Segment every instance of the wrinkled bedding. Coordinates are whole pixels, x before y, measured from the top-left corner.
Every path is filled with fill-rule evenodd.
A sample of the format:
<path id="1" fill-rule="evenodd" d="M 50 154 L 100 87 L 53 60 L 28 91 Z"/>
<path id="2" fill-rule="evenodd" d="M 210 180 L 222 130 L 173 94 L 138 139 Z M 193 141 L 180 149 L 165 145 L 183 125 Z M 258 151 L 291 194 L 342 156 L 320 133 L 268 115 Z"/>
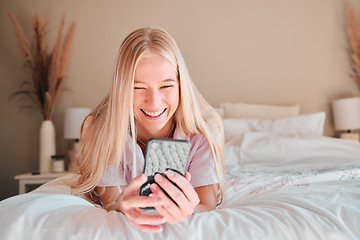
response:
<path id="1" fill-rule="evenodd" d="M 0 202 L 0 239 L 173 239 L 331 239 L 360 239 L 360 146 L 358 142 L 324 137 L 287 137 L 263 133 L 247 133 L 240 137 L 227 141 L 225 163 L 226 167 L 225 180 L 226 189 L 224 201 L 215 211 L 203 213 L 196 213 L 188 217 L 185 222 L 172 225 L 165 223 L 163 232 L 154 234 L 141 232 L 129 224 L 123 215 L 114 211 L 110 212 L 94 206 L 82 198 L 72 196 L 66 182 L 76 180 L 76 175 L 69 175 L 53 181 L 29 193 L 16 196 Z"/>

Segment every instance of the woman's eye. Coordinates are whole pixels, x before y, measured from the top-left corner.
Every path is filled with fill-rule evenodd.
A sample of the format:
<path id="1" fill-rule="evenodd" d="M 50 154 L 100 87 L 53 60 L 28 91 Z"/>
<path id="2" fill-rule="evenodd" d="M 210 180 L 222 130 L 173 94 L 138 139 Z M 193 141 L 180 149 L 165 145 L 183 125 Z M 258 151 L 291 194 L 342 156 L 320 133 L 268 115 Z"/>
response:
<path id="1" fill-rule="evenodd" d="M 160 87 L 162 88 L 170 88 L 174 86 L 172 85 L 166 85 L 164 86 Z"/>
<path id="2" fill-rule="evenodd" d="M 137 89 L 146 89 L 143 87 L 137 87 L 135 85 L 134 89 L 136 90 Z"/>

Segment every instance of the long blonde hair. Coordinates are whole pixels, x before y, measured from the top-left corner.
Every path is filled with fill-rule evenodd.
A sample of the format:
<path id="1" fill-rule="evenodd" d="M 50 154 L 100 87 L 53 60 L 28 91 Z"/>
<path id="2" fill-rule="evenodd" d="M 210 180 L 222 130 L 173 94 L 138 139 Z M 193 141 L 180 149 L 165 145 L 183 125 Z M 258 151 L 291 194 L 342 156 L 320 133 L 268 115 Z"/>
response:
<path id="1" fill-rule="evenodd" d="M 178 108 L 175 114 L 175 121 L 180 130 L 187 136 L 191 136 L 195 134 L 201 134 L 205 136 L 209 143 L 220 185 L 220 192 L 219 205 L 223 198 L 223 163 L 224 159 L 223 138 L 223 131 L 220 117 L 201 95 L 191 80 L 181 53 L 174 39 L 164 30 L 156 28 L 143 28 L 134 31 L 127 36 L 120 47 L 117 56 L 112 86 L 110 91 L 104 99 L 89 115 L 85 121 L 90 127 L 83 126 L 81 134 L 81 149 L 77 156 L 78 167 L 77 171 L 80 175 L 78 183 L 72 187 L 72 194 L 87 194 L 90 198 L 94 197 L 94 190 L 107 166 L 114 164 L 118 168 L 123 160 L 129 128 L 132 136 L 136 135 L 133 111 L 134 74 L 137 65 L 142 56 L 151 53 L 159 54 L 171 62 L 176 67 L 180 90 L 180 99 Z M 133 176 L 136 172 L 136 159 L 133 155 Z M 133 148 L 135 153 L 136 138 L 133 137 Z"/>

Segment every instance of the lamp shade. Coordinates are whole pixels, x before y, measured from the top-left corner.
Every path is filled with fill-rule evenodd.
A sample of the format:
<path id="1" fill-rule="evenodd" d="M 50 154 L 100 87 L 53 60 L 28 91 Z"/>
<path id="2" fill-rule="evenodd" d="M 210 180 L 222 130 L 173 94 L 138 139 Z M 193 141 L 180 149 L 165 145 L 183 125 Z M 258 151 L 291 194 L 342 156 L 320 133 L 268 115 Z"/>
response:
<path id="1" fill-rule="evenodd" d="M 80 129 L 83 121 L 87 115 L 91 112 L 91 108 L 69 108 L 65 111 L 64 120 L 64 138 L 67 139 L 79 139 L 80 137 Z"/>
<path id="2" fill-rule="evenodd" d="M 335 130 L 341 131 L 343 130 L 348 131 L 346 130 L 351 130 L 360 129 L 360 99 L 359 97 L 353 98 L 346 98 L 333 101 L 332 105 L 333 109 L 333 113 L 335 126 Z"/>

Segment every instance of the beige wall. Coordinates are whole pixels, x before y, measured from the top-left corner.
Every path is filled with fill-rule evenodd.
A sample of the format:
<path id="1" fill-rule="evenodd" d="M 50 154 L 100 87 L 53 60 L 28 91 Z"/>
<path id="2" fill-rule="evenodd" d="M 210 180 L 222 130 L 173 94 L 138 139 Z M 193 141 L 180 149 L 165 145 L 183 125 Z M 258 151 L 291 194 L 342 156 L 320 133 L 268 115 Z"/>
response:
<path id="1" fill-rule="evenodd" d="M 23 59 L 20 53 L 16 38 L 6 11 L 10 10 L 15 14 L 29 36 L 32 16 L 37 13 L 46 20 L 49 43 L 54 38 L 62 13 L 66 10 L 68 22 L 76 20 L 77 26 L 76 35 L 66 86 L 70 90 L 63 93 L 57 104 L 53 118 L 56 127 L 57 141 L 57 153 L 65 153 L 67 145 L 62 137 L 63 114 L 66 108 L 79 106 L 86 107 L 94 107 L 107 92 L 111 81 L 113 64 L 118 47 L 124 37 L 133 29 L 145 26 L 160 26 L 172 34 L 181 48 L 194 82 L 208 101 L 215 106 L 222 102 L 247 102 L 290 105 L 300 103 L 302 113 L 327 111 L 326 134 L 333 135 L 330 102 L 335 98 L 349 94 L 360 95 L 357 87 L 350 78 L 351 70 L 346 33 L 344 4 L 343 0 L 223 0 L 174 1 L 162 0 L 137 0 L 131 1 L 109 0 L 105 1 L 85 0 L 73 1 L 69 0 L 57 1 L 35 0 L 12 0 L 0 2 L 1 13 L 0 18 L 0 80 L 0 182 L 1 186 L 0 199 L 17 194 L 17 182 L 12 179 L 14 175 L 38 169 L 38 136 L 41 119 L 38 110 L 24 110 L 19 113 L 19 106 L 28 100 L 8 102 L 9 95 L 18 89 L 20 82 L 25 79 L 26 75 L 22 68 Z M 360 20 L 360 0 L 350 0 L 357 12 Z"/>

